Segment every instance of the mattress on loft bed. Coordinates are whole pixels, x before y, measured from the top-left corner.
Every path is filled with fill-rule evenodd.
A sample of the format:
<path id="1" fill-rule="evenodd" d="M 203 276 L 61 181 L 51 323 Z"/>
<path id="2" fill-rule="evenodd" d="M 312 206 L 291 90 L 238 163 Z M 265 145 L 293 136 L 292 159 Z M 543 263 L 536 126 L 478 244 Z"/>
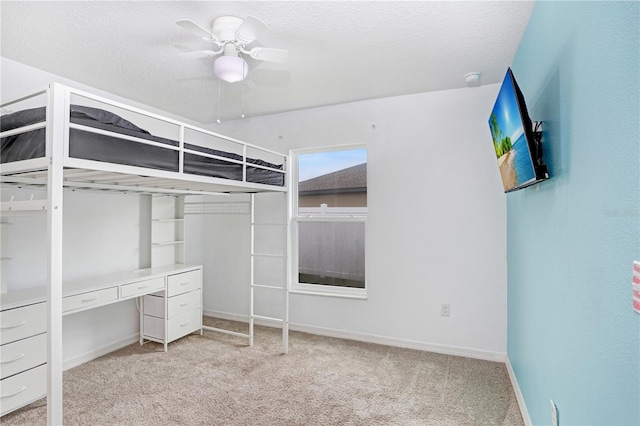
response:
<path id="1" fill-rule="evenodd" d="M 77 129 L 70 129 L 69 142 L 70 157 L 169 171 L 179 172 L 179 156 L 178 151 Z M 119 116 L 101 109 L 75 105 L 71 105 L 70 122 L 172 146 L 179 146 L 178 141 L 155 136 Z M 7 163 L 41 157 L 45 157 L 45 128 L 2 138 L 0 144 L 0 163 Z M 190 153 L 184 153 L 184 173 L 242 181 L 242 164 L 231 162 Z M 45 121 L 46 115 L 45 106 L 16 112 L 0 117 L 0 128 L 2 132 Z M 247 182 L 284 186 L 284 174 L 247 165 Z M 185 143 L 184 148 L 242 162 L 241 155 Z M 247 158 L 247 163 L 283 170 L 283 166 L 256 159 Z"/>

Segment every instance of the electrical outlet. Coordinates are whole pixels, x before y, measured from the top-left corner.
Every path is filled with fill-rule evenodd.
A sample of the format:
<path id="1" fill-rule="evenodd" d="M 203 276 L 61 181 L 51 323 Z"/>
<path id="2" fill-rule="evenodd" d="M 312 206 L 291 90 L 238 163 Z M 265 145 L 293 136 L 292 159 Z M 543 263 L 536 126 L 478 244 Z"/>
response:
<path id="1" fill-rule="evenodd" d="M 550 402 L 552 426 L 559 426 L 558 419 L 558 410 L 553 400 L 550 400 Z"/>
<path id="2" fill-rule="evenodd" d="M 450 304 L 446 303 L 448 304 L 441 304 L 441 310 L 440 312 L 441 316 L 450 316 Z"/>

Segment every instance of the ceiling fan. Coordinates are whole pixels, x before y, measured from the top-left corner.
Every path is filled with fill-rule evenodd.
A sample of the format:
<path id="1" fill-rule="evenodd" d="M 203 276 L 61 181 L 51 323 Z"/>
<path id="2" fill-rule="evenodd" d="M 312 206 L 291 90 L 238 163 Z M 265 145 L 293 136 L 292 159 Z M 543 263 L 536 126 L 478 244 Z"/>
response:
<path id="1" fill-rule="evenodd" d="M 244 19 L 233 16 L 221 16 L 214 20 L 210 30 L 209 30 L 189 19 L 184 19 L 177 22 L 180 27 L 215 45 L 218 49 L 197 51 L 182 54 L 182 56 L 192 58 L 213 57 L 218 56 L 214 63 L 214 73 L 221 80 L 229 82 L 243 81 L 248 72 L 248 65 L 242 55 L 247 55 L 256 60 L 279 63 L 285 62 L 288 56 L 288 50 L 262 47 L 247 47 L 268 29 L 266 24 L 257 18 L 250 16 Z"/>

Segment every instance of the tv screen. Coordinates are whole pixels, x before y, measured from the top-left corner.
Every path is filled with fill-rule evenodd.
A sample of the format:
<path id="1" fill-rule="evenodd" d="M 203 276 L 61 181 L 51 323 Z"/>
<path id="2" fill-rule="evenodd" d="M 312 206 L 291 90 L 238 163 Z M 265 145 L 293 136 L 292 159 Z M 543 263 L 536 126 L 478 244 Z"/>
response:
<path id="1" fill-rule="evenodd" d="M 547 170 L 542 158 L 542 149 L 540 139 L 541 132 L 534 131 L 531 120 L 528 115 L 524 98 L 516 82 L 510 67 L 505 76 L 489 120 L 489 125 L 493 139 L 493 143 L 505 192 L 509 192 L 527 187 L 548 178 Z"/>

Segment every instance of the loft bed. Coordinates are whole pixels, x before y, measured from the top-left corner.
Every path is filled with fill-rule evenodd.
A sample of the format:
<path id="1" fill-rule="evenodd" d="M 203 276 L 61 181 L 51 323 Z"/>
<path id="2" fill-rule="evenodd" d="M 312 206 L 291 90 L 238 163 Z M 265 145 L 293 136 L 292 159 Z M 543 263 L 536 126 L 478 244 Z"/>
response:
<path id="1" fill-rule="evenodd" d="M 20 109 L 10 114 L 3 115 L 1 120 L 2 142 L 0 149 L 0 160 L 3 182 L 40 185 L 48 183 L 46 173 L 51 155 L 61 160 L 64 175 L 63 185 L 73 187 L 143 191 L 139 188 L 147 188 L 150 192 L 171 193 L 220 193 L 276 191 L 285 192 L 286 156 L 282 154 L 154 114 L 60 85 L 55 85 L 48 89 L 2 105 L 2 109 Z M 133 122 L 144 122 L 158 130 L 152 134 Z M 44 102 L 47 104 L 38 107 L 20 108 L 21 103 L 28 106 Z M 54 87 L 64 93 L 52 98 Z"/>
<path id="2" fill-rule="evenodd" d="M 255 193 L 272 192 L 286 193 L 287 156 L 282 154 L 130 106 L 53 82 L 45 89 L 2 104 L 0 159 L 0 183 L 4 186 L 47 188 L 47 200 L 5 201 L 2 206 L 3 213 L 46 209 L 48 236 L 47 290 L 45 295 L 29 296 L 34 300 L 47 300 L 47 419 L 49 424 L 62 424 L 62 316 L 66 313 L 63 305 L 62 252 L 63 188 L 128 192 L 144 194 L 164 194 L 177 196 L 251 193 L 252 240 L 254 236 L 253 202 Z M 249 344 L 253 343 L 253 319 L 279 320 L 254 315 L 253 287 L 272 287 L 252 283 L 251 290 L 249 334 L 229 333 L 249 338 Z M 286 283 L 280 288 L 285 293 L 285 315 L 281 321 L 283 332 L 283 353 L 288 351 L 288 294 Z M 14 303 L 12 295 L 3 293 L 4 298 Z M 211 327 L 201 326 L 215 331 L 228 332 Z"/>

